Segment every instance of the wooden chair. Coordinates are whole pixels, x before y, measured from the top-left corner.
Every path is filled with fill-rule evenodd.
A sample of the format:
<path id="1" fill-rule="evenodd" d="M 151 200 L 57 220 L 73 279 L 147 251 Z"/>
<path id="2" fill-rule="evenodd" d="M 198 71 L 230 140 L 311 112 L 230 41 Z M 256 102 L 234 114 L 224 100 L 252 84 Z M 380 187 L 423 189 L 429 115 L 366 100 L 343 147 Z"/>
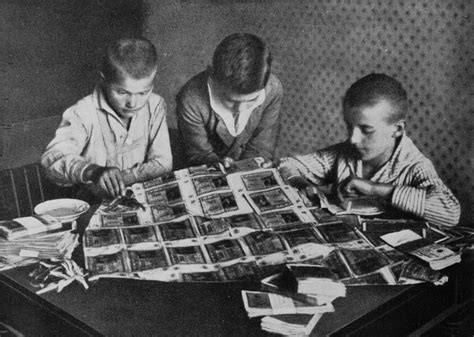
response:
<path id="1" fill-rule="evenodd" d="M 46 200 L 57 198 L 69 198 L 74 197 L 74 188 L 63 188 L 59 187 L 47 180 L 40 164 L 36 163 L 16 168 L 0 170 L 0 207 L 0 220 L 4 220 L 27 216 L 34 214 L 34 207 L 38 204 Z"/>

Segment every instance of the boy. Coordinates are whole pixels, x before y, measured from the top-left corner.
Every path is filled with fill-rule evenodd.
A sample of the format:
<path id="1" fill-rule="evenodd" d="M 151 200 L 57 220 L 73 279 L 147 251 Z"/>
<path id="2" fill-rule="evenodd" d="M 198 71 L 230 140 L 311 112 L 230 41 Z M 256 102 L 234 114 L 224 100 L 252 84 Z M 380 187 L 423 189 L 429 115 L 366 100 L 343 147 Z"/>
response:
<path id="1" fill-rule="evenodd" d="M 80 185 L 97 197 L 116 197 L 124 194 L 126 186 L 137 182 L 151 179 L 170 171 L 172 167 L 172 161 L 166 117 L 166 106 L 163 99 L 152 92 L 153 84 L 157 70 L 157 54 L 154 46 L 148 40 L 140 38 L 122 38 L 112 43 L 107 49 L 100 73 L 100 80 L 92 94 L 82 99 L 65 111 L 54 138 L 49 144 L 41 158 L 41 162 L 51 180 L 62 186 Z"/>
<path id="2" fill-rule="evenodd" d="M 187 82 L 177 95 L 177 109 L 178 125 L 182 139 L 188 165 L 208 164 L 219 161 L 229 164 L 233 161 L 256 157 L 263 157 L 267 160 L 264 166 L 271 165 L 280 129 L 280 112 L 283 90 L 279 79 L 271 73 L 271 54 L 264 42 L 259 38 L 250 34 L 236 33 L 227 37 L 219 44 L 214 53 L 211 67 L 192 78 Z"/>
<path id="3" fill-rule="evenodd" d="M 341 200 L 357 196 L 368 196 L 377 198 L 385 202 L 394 209 L 422 218 L 435 225 L 453 226 L 457 224 L 460 214 L 459 202 L 438 176 L 432 163 L 419 151 L 405 132 L 405 122 L 407 106 L 407 94 L 398 81 L 384 74 L 371 74 L 356 81 L 346 92 L 343 102 L 343 113 L 349 136 L 348 140 L 311 154 L 281 159 L 280 168 L 282 173 L 290 183 L 301 183 L 301 178 L 316 185 L 334 184 L 337 188 L 338 195 Z"/>

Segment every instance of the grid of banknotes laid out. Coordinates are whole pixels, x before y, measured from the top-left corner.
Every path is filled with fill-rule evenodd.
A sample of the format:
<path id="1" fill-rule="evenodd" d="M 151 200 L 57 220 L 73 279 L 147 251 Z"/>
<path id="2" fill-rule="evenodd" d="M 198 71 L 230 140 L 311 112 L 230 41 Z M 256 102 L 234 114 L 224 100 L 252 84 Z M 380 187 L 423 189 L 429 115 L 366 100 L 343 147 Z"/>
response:
<path id="1" fill-rule="evenodd" d="M 443 275 L 417 262 L 378 239 L 381 235 L 394 230 L 413 229 L 427 238 L 440 241 L 446 238 L 445 234 L 423 222 L 403 220 L 367 220 L 355 215 L 332 215 L 319 201 L 306 198 L 297 190 L 287 185 L 276 169 L 260 169 L 257 162 L 249 162 L 230 173 L 219 166 L 202 166 L 176 171 L 167 176 L 133 185 L 130 194 L 136 202 L 124 204 L 105 202 L 93 215 L 83 237 L 85 264 L 92 279 L 103 277 L 116 277 L 168 281 L 215 281 L 260 280 L 280 270 L 286 263 L 302 263 L 323 265 L 332 269 L 339 280 L 347 284 L 402 284 L 414 282 L 439 281 Z"/>

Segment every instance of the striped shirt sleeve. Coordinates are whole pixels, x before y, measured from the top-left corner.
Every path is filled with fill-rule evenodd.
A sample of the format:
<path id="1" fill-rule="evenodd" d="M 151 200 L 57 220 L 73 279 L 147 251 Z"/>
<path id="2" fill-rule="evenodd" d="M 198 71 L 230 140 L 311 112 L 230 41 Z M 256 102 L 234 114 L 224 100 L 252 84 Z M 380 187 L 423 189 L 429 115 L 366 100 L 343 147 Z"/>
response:
<path id="1" fill-rule="evenodd" d="M 416 215 L 423 218 L 430 223 L 439 226 L 454 226 L 458 223 L 460 215 L 460 206 L 458 201 L 438 176 L 433 166 L 430 162 L 422 162 L 416 164 L 408 173 L 402 186 L 395 186 L 391 202 L 394 207 L 406 212 Z"/>
<path id="2" fill-rule="evenodd" d="M 295 177 L 302 177 L 316 185 L 323 185 L 328 183 L 327 180 L 330 172 L 333 168 L 337 155 L 336 151 L 331 150 L 331 148 L 315 151 L 314 153 L 303 155 L 296 155 L 291 157 L 281 158 L 279 168 L 283 177 L 288 180 Z"/>

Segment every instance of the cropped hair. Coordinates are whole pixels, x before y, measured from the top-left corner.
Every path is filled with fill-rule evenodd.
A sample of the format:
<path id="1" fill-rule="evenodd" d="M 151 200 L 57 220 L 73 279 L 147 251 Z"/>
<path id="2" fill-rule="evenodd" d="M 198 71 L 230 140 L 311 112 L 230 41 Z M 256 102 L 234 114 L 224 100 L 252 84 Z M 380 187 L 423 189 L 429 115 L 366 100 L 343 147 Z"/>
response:
<path id="1" fill-rule="evenodd" d="M 268 48 L 264 42 L 258 37 L 252 34 L 240 33 L 236 33 L 226 37 L 217 47 L 214 53 L 212 61 L 212 76 L 218 83 L 231 90 L 239 94 L 248 94 L 263 89 L 266 85 L 270 76 L 272 57 Z"/>
<path id="2" fill-rule="evenodd" d="M 122 80 L 125 76 L 129 76 L 135 79 L 141 79 L 149 76 L 157 69 L 157 53 L 155 47 L 149 40 L 142 38 L 120 38 L 109 45 L 104 56 L 102 64 L 101 71 L 108 83 Z"/>
<path id="3" fill-rule="evenodd" d="M 407 104 L 407 94 L 399 81 L 385 74 L 372 73 L 363 77 L 350 86 L 345 95 L 343 101 L 343 107 L 344 111 L 354 108 L 367 107 L 372 106 L 378 103 L 382 100 L 388 100 L 395 109 L 394 113 L 389 118 L 388 122 L 393 123 L 406 118 Z"/>

